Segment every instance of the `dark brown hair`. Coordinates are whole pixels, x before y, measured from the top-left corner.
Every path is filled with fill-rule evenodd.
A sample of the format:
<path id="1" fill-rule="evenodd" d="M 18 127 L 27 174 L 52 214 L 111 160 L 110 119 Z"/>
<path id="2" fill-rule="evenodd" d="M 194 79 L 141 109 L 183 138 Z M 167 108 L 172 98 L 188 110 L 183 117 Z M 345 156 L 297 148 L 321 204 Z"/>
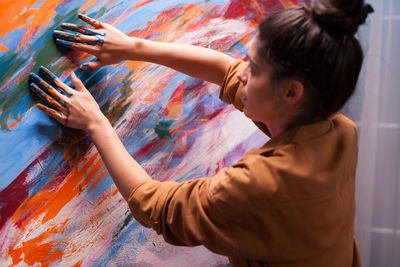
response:
<path id="1" fill-rule="evenodd" d="M 373 12 L 372 6 L 364 4 L 364 0 L 314 0 L 314 1 L 283 9 L 269 15 L 260 24 L 258 30 L 258 37 L 261 43 L 258 54 L 275 68 L 274 78 L 278 82 L 288 78 L 294 78 L 302 82 L 305 88 L 306 98 L 301 117 L 298 121 L 302 124 L 314 122 L 322 120 L 339 110 L 350 97 L 355 90 L 363 59 L 362 49 L 358 41 L 354 36 L 361 24 L 365 23 L 368 13 Z"/>

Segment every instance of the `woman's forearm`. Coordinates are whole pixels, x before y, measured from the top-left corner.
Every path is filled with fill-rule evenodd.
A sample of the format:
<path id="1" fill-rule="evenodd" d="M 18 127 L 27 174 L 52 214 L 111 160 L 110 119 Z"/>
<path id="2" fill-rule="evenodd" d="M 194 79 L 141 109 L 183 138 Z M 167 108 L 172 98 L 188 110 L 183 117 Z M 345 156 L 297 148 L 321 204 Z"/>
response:
<path id="1" fill-rule="evenodd" d="M 119 191 L 127 202 L 132 191 L 139 185 L 146 181 L 151 180 L 151 178 L 147 173 L 127 151 L 106 117 L 89 128 L 88 133 L 92 139 L 106 166 L 108 171 Z"/>
<path id="2" fill-rule="evenodd" d="M 229 67 L 235 60 L 235 59 L 223 53 L 214 50 L 196 46 L 176 43 L 157 42 L 130 37 L 131 44 L 126 56 L 131 60 L 146 61 L 166 66 L 188 75 L 220 85 L 222 84 L 225 73 Z"/>
<path id="3" fill-rule="evenodd" d="M 74 35 L 66 31 L 54 31 L 54 36 L 57 44 L 67 47 L 71 49 L 83 51 L 96 56 L 97 60 L 91 62 L 87 62 L 81 65 L 83 69 L 88 68 L 92 69 L 101 67 L 106 65 L 115 64 L 125 60 L 145 61 L 163 65 L 174 69 L 185 74 L 220 85 L 222 84 L 225 73 L 234 60 L 232 57 L 214 50 L 196 46 L 176 43 L 160 42 L 142 39 L 128 36 L 113 26 L 106 23 L 99 22 L 81 14 L 79 18 L 92 25 L 95 29 L 91 29 L 90 33 Z M 79 32 L 79 27 L 66 23 L 61 26 L 68 31 Z M 91 33 L 95 33 L 101 36 L 101 38 L 93 36 Z M 98 44 L 99 39 L 102 41 Z"/>

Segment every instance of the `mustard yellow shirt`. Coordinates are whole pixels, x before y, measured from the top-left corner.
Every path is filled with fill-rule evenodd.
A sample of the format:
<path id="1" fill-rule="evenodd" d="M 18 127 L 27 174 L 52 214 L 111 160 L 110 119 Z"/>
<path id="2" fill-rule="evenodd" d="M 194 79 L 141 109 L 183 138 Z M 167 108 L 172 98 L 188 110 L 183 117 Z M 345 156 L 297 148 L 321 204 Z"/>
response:
<path id="1" fill-rule="evenodd" d="M 343 115 L 335 114 L 325 121 L 295 128 L 271 139 L 260 149 L 251 150 L 232 166 L 223 169 L 214 176 L 179 183 L 153 181 L 145 182 L 133 191 L 129 199 L 129 206 L 135 218 L 146 227 L 151 227 L 169 243 L 176 245 L 194 246 L 203 245 L 213 252 L 228 256 L 232 267 L 238 266 L 303 267 L 331 267 L 361 266 L 357 244 L 354 236 L 355 194 L 355 175 L 357 159 L 357 132 L 355 124 Z M 220 96 L 222 100 L 241 110 L 240 83 L 237 78 L 237 72 L 247 64 L 239 61 L 233 64 L 226 73 Z M 255 122 L 265 133 L 269 135 L 268 129 L 263 124 Z"/>

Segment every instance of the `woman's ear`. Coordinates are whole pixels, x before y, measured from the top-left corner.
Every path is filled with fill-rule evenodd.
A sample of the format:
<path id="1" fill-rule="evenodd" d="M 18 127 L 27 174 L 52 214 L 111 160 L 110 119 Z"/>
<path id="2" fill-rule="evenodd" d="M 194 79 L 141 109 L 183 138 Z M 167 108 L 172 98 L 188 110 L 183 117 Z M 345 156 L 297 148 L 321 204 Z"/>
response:
<path id="1" fill-rule="evenodd" d="M 305 96 L 304 88 L 303 84 L 299 81 L 297 80 L 291 79 L 283 82 L 282 85 L 283 94 L 282 95 L 284 99 L 285 102 L 290 105 L 296 105 L 296 106 L 302 102 Z"/>

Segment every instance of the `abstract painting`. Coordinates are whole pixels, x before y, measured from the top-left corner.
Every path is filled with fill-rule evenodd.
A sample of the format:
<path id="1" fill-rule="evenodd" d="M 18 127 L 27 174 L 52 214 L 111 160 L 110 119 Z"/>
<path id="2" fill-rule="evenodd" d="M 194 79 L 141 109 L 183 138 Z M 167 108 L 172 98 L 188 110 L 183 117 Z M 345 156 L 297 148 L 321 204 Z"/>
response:
<path id="1" fill-rule="evenodd" d="M 248 43 L 256 32 L 257 22 L 269 12 L 294 4 L 295 0 L 140 0 L 123 1 L 119 0 L 32 0 L 24 1 L 2 0 L 0 13 L 0 158 L 0 266 L 224 266 L 228 264 L 227 258 L 212 253 L 203 247 L 188 248 L 169 245 L 152 230 L 142 227 L 132 216 L 126 203 L 115 187 L 95 147 L 83 132 L 65 128 L 37 109 L 35 96 L 28 90 L 28 74 L 45 66 L 71 86 L 67 73 L 74 71 L 93 95 L 130 153 L 148 172 L 153 179 L 182 181 L 212 175 L 241 158 L 248 150 L 262 146 L 268 139 L 243 114 L 219 100 L 219 86 L 186 76 L 165 67 L 143 62 L 128 61 L 94 70 L 79 70 L 79 64 L 93 60 L 93 56 L 75 51 L 69 51 L 56 46 L 52 34 L 64 22 L 83 24 L 77 17 L 78 11 L 112 25 L 129 35 L 159 41 L 192 44 L 219 50 L 240 59 L 245 59 Z"/>

